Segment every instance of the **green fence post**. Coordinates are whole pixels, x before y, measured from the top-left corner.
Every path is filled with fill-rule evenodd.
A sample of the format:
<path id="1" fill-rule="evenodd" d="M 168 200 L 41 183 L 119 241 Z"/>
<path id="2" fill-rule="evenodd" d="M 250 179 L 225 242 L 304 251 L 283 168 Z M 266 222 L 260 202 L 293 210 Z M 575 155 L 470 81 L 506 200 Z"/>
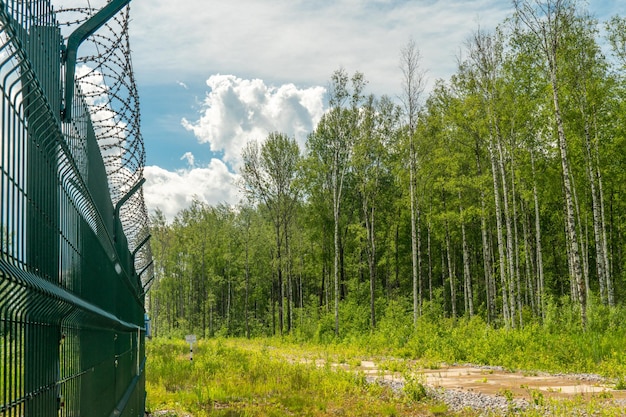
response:
<path id="1" fill-rule="evenodd" d="M 26 219 L 26 260 L 30 271 L 56 284 L 60 284 L 59 255 L 59 184 L 57 174 L 57 162 L 59 131 L 56 125 L 59 121 L 51 118 L 49 103 L 60 102 L 60 53 L 61 37 L 59 28 L 55 26 L 33 25 L 27 35 L 26 55 L 32 68 L 24 72 L 22 83 L 25 95 L 24 106 L 29 133 L 26 143 L 26 192 L 29 197 Z M 37 317 L 33 311 L 40 308 L 31 296 L 31 306 L 27 308 L 26 315 L 24 349 L 24 388 L 26 393 L 37 393 L 25 401 L 25 417 L 55 414 L 60 405 L 60 396 L 55 383 L 59 376 L 60 337 L 60 320 L 45 327 L 35 324 L 44 317 Z M 33 74 L 37 77 L 31 80 L 26 74 Z"/>

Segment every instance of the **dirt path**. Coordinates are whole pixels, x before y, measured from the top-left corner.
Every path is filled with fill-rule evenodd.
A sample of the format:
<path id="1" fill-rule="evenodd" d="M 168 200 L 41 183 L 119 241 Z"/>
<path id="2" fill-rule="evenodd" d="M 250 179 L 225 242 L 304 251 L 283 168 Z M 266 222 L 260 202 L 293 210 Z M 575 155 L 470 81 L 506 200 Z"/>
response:
<path id="1" fill-rule="evenodd" d="M 512 372 L 496 367 L 487 367 L 464 365 L 442 365 L 436 369 L 418 368 L 413 372 L 424 379 L 425 385 L 435 388 L 458 390 L 494 396 L 509 396 L 513 398 L 524 399 L 531 402 L 540 394 L 545 398 L 566 399 L 581 398 L 585 399 L 600 398 L 618 400 L 626 403 L 626 390 L 616 390 L 614 384 L 597 375 L 567 375 L 556 375 L 539 372 Z M 400 385 L 404 384 L 403 373 L 386 370 L 373 360 L 362 360 L 359 366 L 333 363 L 332 367 L 364 373 L 371 380 L 377 379 Z M 314 362 L 318 366 L 324 366 L 326 361 L 319 359 Z"/>
<path id="2" fill-rule="evenodd" d="M 589 375 L 551 375 L 542 373 L 532 374 L 517 372 L 508 372 L 501 369 L 465 366 L 442 366 L 437 369 L 420 369 L 415 372 L 419 375 L 423 375 L 426 385 L 438 388 L 462 390 L 491 395 L 511 395 L 516 398 L 523 398 L 530 400 L 539 393 L 550 398 L 599 397 L 612 398 L 618 400 L 626 400 L 626 390 L 614 390 L 614 385 L 607 383 L 597 376 Z M 381 371 L 374 361 L 362 361 L 360 367 L 355 368 L 367 375 L 376 376 L 388 381 L 404 382 L 401 374 L 397 372 Z"/>

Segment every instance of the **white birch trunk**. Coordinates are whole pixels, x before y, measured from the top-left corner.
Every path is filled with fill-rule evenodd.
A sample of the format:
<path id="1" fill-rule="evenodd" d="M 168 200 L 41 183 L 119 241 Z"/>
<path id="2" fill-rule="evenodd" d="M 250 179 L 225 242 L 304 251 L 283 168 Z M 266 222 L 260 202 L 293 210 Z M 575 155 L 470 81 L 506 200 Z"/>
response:
<path id="1" fill-rule="evenodd" d="M 484 273 L 485 289 L 487 313 L 487 321 L 490 323 L 495 310 L 494 306 L 495 292 L 492 292 L 492 267 L 489 254 L 489 244 L 487 234 L 486 214 L 484 193 L 481 190 L 481 231 L 482 249 Z"/>
<path id="2" fill-rule="evenodd" d="M 503 225 L 502 227 L 500 193 L 498 184 L 497 173 L 496 160 L 493 148 L 494 146 L 492 138 L 488 147 L 491 161 L 495 208 L 496 225 L 497 233 L 497 242 L 499 258 L 499 268 L 501 283 L 503 318 L 507 327 L 511 326 L 511 316 L 509 310 L 506 271 L 506 264 L 504 250 Z"/>
<path id="3" fill-rule="evenodd" d="M 596 271 L 599 283 L 600 295 L 600 301 L 604 304 L 608 304 L 607 279 L 605 267 L 605 262 L 604 247 L 602 239 L 602 231 L 600 207 L 598 195 L 598 191 L 596 181 L 596 173 L 597 171 L 593 165 L 593 161 L 591 149 L 591 142 L 589 128 L 587 121 L 585 121 L 585 140 L 586 162 L 586 169 L 589 182 L 592 201 L 593 227 L 594 231 L 594 240 L 596 251 Z"/>
<path id="4" fill-rule="evenodd" d="M 470 317 L 474 315 L 473 296 L 473 292 L 471 278 L 470 266 L 469 251 L 467 243 L 466 234 L 465 223 L 463 219 L 463 209 L 461 201 L 461 194 L 459 191 L 459 209 L 461 220 L 463 262 L 464 270 L 464 295 L 466 312 L 469 312 Z"/>
<path id="5" fill-rule="evenodd" d="M 448 268 L 448 272 L 450 287 L 451 298 L 450 302 L 451 302 L 452 317 L 455 318 L 457 317 L 456 304 L 456 289 L 455 274 L 452 267 L 451 250 L 449 227 L 447 220 L 446 221 L 446 249 Z"/>
<path id="6" fill-rule="evenodd" d="M 609 251 L 607 242 L 606 221 L 605 216 L 604 199 L 602 179 L 599 162 L 599 160 L 596 165 L 597 167 L 597 173 L 599 193 L 601 222 L 601 233 L 604 259 L 603 260 L 605 266 L 607 294 L 609 306 L 613 307 L 615 304 L 614 290 L 612 280 L 612 272 L 609 260 Z M 599 158 L 596 153 L 597 160 Z"/>
<path id="7" fill-rule="evenodd" d="M 531 165 L 533 181 L 533 197 L 535 216 L 535 234 L 536 258 L 538 281 L 538 287 L 537 291 L 538 297 L 538 305 L 542 318 L 545 318 L 544 289 L 543 255 L 542 250 L 541 230 L 540 215 L 536 179 L 536 175 L 534 153 L 531 149 Z"/>
<path id="8" fill-rule="evenodd" d="M 510 314 L 510 320 L 512 327 L 516 327 L 515 319 L 516 313 L 516 305 L 514 271 L 513 236 L 510 212 L 508 201 L 508 188 L 505 169 L 504 158 L 504 153 L 502 147 L 500 135 L 498 131 L 498 127 L 496 124 L 496 135 L 498 154 L 498 166 L 501 178 L 502 189 L 503 209 L 503 213 L 505 221 L 506 231 L 506 246 L 507 256 L 508 278 L 508 283 Z"/>
<path id="9" fill-rule="evenodd" d="M 555 68 L 551 73 L 551 78 L 555 113 L 559 142 L 559 147 L 563 179 L 565 204 L 566 206 L 566 219 L 565 223 L 567 234 L 570 240 L 571 264 L 572 273 L 577 287 L 578 299 L 581 309 L 581 320 L 583 327 L 586 327 L 587 319 L 585 289 L 579 253 L 579 239 L 576 231 L 575 218 L 575 211 L 573 199 L 570 169 L 569 165 L 568 156 L 567 145 L 563 121 L 561 115 L 560 104 L 558 94 L 558 88 Z"/>
<path id="10" fill-rule="evenodd" d="M 412 253 L 411 257 L 412 261 L 412 281 L 413 303 L 413 321 L 414 325 L 417 325 L 418 315 L 418 262 L 417 233 L 416 214 L 415 189 L 415 154 L 412 131 L 411 133 L 410 144 L 410 188 L 411 231 L 411 243 Z"/>
<path id="11" fill-rule="evenodd" d="M 523 327 L 522 302 L 521 280 L 519 264 L 519 242 L 517 204 L 517 200 L 515 182 L 514 148 L 511 152 L 511 188 L 512 196 L 513 216 L 512 220 L 513 224 L 513 252 L 515 260 L 514 269 L 515 267 L 515 280 L 517 292 L 517 308 L 520 327 Z"/>

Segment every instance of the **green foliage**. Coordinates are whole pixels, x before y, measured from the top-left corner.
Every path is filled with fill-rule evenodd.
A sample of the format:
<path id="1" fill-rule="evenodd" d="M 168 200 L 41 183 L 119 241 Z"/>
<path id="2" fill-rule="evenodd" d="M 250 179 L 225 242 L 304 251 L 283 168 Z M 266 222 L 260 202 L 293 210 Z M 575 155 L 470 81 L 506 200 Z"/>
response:
<path id="1" fill-rule="evenodd" d="M 423 401 L 428 397 L 428 394 L 425 383 L 425 379 L 423 375 L 412 373 L 406 373 L 403 375 L 405 383 L 403 389 L 403 391 L 409 401 L 415 403 Z"/>
<path id="2" fill-rule="evenodd" d="M 386 344 L 391 348 L 398 348 L 404 346 L 410 337 L 413 329 L 412 317 L 410 313 L 411 308 L 406 299 L 392 300 L 387 303 L 384 308 L 384 312 L 378 323 L 376 331 L 372 337 L 372 343 L 377 344 Z M 376 342 L 377 338 L 380 342 Z"/>
<path id="3" fill-rule="evenodd" d="M 626 79 L 624 63 L 603 58 L 597 23 L 579 10 L 559 35 L 558 72 L 549 74 L 536 34 L 519 26 L 503 26 L 493 34 L 478 31 L 469 46 L 452 79 L 438 81 L 421 108 L 413 110 L 411 129 L 388 97 L 366 96 L 364 75 L 356 71 L 352 80 L 343 69 L 335 72 L 330 81 L 332 106 L 306 141 L 306 155 L 301 158 L 295 140 L 274 132 L 265 146 L 250 145 L 246 151 L 246 188 L 257 204 L 239 207 L 209 206 L 196 201 L 170 224 L 157 212 L 152 221 L 156 279 L 149 296 L 155 334 L 179 339 L 190 332 L 206 337 L 283 337 L 286 341 L 415 360 L 434 368 L 441 363 L 475 363 L 529 371 L 596 372 L 622 383 L 626 370 L 626 305 L 626 215 L 626 152 Z M 575 261 L 565 229 L 573 223 L 578 240 L 579 260 L 590 286 L 583 304 L 572 276 Z M 609 43 L 617 57 L 623 57 L 624 19 L 616 16 L 608 25 Z M 569 155 L 562 160 L 551 76 L 557 77 L 563 132 Z M 575 217 L 567 218 L 562 163 L 569 163 Z M 196 397 L 232 401 L 225 387 L 195 391 Z M 419 257 L 419 289 L 413 292 L 413 244 Z M 169 369 L 167 363 L 155 363 L 176 380 L 185 369 Z M 275 399 L 297 410 L 303 398 Z M 417 242 L 412 242 L 411 217 L 415 214 Z M 175 392 L 181 383 L 168 382 L 166 393 Z M 411 209 L 409 191 L 415 185 L 415 206 Z M 405 370 L 403 365 L 388 361 L 389 369 Z M 415 162 L 415 171 L 409 172 L 409 160 Z M 413 296 L 419 299 L 414 312 Z"/>
<path id="4" fill-rule="evenodd" d="M 324 345 L 296 342 L 287 338 L 267 339 L 224 339 L 200 340 L 194 348 L 194 362 L 189 361 L 188 344 L 181 340 L 154 339 L 148 343 L 147 387 L 149 411 L 168 410 L 176 415 L 190 414 L 196 417 L 212 415 L 297 415 L 321 416 L 340 415 L 352 416 L 381 415 L 399 416 L 420 415 L 453 415 L 445 405 L 432 402 L 423 375 L 419 373 L 420 367 L 435 364 L 426 357 L 405 360 L 394 358 L 397 350 L 389 349 L 376 351 L 370 347 L 356 346 L 340 341 Z M 602 401 L 613 397 L 606 392 L 585 400 L 555 401 L 536 390 L 528 389 L 529 400 L 539 408 L 519 415 L 540 415 L 550 409 L 553 415 L 572 415 L 574 409 L 585 409 L 591 415 L 619 415 L 619 409 L 608 408 Z M 379 372 L 398 372 L 404 377 L 405 385 L 399 393 L 384 385 L 368 383 L 366 375 L 359 367 L 364 356 L 373 359 L 379 364 Z M 439 336 L 432 336 L 432 343 L 455 343 L 468 334 L 460 328 L 484 329 L 484 323 L 448 321 L 444 323 L 431 323 L 429 330 L 440 329 Z M 525 332 L 518 330 L 493 330 L 484 334 L 498 344 L 510 342 L 522 344 Z M 520 414 L 514 407 L 514 392 L 504 389 L 499 393 L 509 401 L 512 413 Z M 506 346 L 497 347 L 499 358 L 507 358 Z M 548 337 L 548 333 L 533 330 L 534 337 Z M 616 387 L 623 389 L 623 376 L 617 379 Z M 465 347 L 467 357 L 477 354 Z M 543 351 L 532 354 L 548 355 L 547 346 Z M 453 331 L 441 332 L 447 327 L 453 327 Z M 529 350 L 520 354 L 533 356 Z M 476 350 L 484 349 L 485 345 L 478 345 Z M 482 336 L 477 336 L 474 340 L 479 342 Z"/>
<path id="5" fill-rule="evenodd" d="M 325 344 L 330 342 L 336 339 L 334 331 L 334 316 L 331 312 L 322 313 L 318 322 L 316 332 L 313 340 L 319 343 Z"/>

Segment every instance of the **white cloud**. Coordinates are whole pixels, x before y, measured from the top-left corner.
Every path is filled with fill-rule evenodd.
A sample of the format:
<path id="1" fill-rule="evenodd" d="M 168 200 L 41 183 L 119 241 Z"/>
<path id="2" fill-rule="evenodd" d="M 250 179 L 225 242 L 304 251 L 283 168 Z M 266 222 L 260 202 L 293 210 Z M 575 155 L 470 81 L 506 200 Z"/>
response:
<path id="1" fill-rule="evenodd" d="M 241 151 L 246 142 L 252 139 L 263 140 L 271 131 L 279 131 L 296 138 L 303 147 L 307 135 L 312 131 L 324 112 L 323 100 L 326 90 L 321 87 L 299 89 L 291 83 L 277 87 L 268 86 L 260 79 L 246 80 L 230 75 L 213 75 L 207 81 L 209 90 L 202 105 L 202 111 L 198 120 L 192 122 L 184 120 L 183 125 L 194 133 L 200 143 L 208 143 L 212 151 L 220 154 L 222 159 L 213 158 L 208 166 L 196 166 L 196 156 L 191 152 L 184 153 L 179 159 L 189 165 L 186 169 L 170 171 L 157 166 L 148 166 L 143 170 L 146 181 L 144 192 L 146 204 L 151 210 L 160 209 L 170 221 L 183 209 L 189 206 L 194 198 L 211 205 L 222 203 L 236 204 L 241 197 L 236 183 Z"/>
<path id="2" fill-rule="evenodd" d="M 179 159 L 182 160 L 186 160 L 188 165 L 192 168 L 195 164 L 195 158 L 192 152 L 187 152 Z"/>
<path id="3" fill-rule="evenodd" d="M 187 79 L 210 73 L 235 73 L 248 78 L 258 77 L 276 84 L 291 82 L 301 85 L 325 85 L 334 70 L 343 65 L 349 72 L 358 70 L 364 73 L 373 93 L 394 95 L 400 92 L 400 72 L 398 65 L 400 50 L 410 38 L 415 38 L 424 58 L 424 66 L 434 78 L 447 77 L 456 69 L 455 56 L 460 46 L 480 20 L 482 26 L 490 30 L 512 12 L 512 2 L 499 0 L 381 0 L 289 1 L 243 0 L 232 2 L 215 2 L 210 5 L 200 0 L 177 2 L 155 0 L 133 4 L 133 22 L 131 26 L 135 67 L 144 82 L 153 83 L 171 77 Z"/>
<path id="4" fill-rule="evenodd" d="M 514 11 L 511 0 L 336 0 L 330 1 L 294 0 L 290 1 L 244 0 L 207 3 L 203 0 L 188 0 L 177 2 L 166 0 L 154 0 L 132 3 L 133 23 L 131 27 L 135 67 L 144 83 L 173 78 L 201 77 L 208 73 L 236 73 L 247 78 L 258 77 L 276 84 L 290 82 L 300 85 L 325 85 L 334 70 L 343 65 L 350 72 L 358 70 L 364 73 L 373 93 L 395 95 L 400 93 L 400 72 L 398 65 L 400 50 L 411 37 L 415 40 L 422 53 L 424 66 L 432 79 L 449 77 L 456 69 L 456 56 L 464 41 L 479 24 L 485 29 L 492 30 Z M 602 19 L 616 13 L 623 13 L 623 1 L 589 0 L 589 8 Z"/>
<path id="5" fill-rule="evenodd" d="M 195 122 L 183 120 L 183 125 L 194 133 L 200 143 L 209 143 L 211 151 L 223 154 L 223 160 L 236 170 L 239 166 L 241 149 L 250 140 L 264 140 L 269 132 L 278 131 L 293 137 L 303 146 L 307 136 L 314 128 L 323 114 L 325 89 L 321 87 L 301 89 L 292 84 L 286 84 L 279 87 L 268 86 L 261 79 L 245 80 L 232 75 L 212 75 L 206 82 L 210 89 L 202 105 L 201 117 Z"/>
<path id="6" fill-rule="evenodd" d="M 152 211 L 159 208 L 170 222 L 180 210 L 189 206 L 194 198 L 211 205 L 216 205 L 220 203 L 235 204 L 239 201 L 240 197 L 236 183 L 238 176 L 230 172 L 225 164 L 217 159 L 212 159 L 207 166 L 194 168 L 172 172 L 156 166 L 148 166 L 143 170 L 146 181 L 143 189 L 147 207 Z"/>

